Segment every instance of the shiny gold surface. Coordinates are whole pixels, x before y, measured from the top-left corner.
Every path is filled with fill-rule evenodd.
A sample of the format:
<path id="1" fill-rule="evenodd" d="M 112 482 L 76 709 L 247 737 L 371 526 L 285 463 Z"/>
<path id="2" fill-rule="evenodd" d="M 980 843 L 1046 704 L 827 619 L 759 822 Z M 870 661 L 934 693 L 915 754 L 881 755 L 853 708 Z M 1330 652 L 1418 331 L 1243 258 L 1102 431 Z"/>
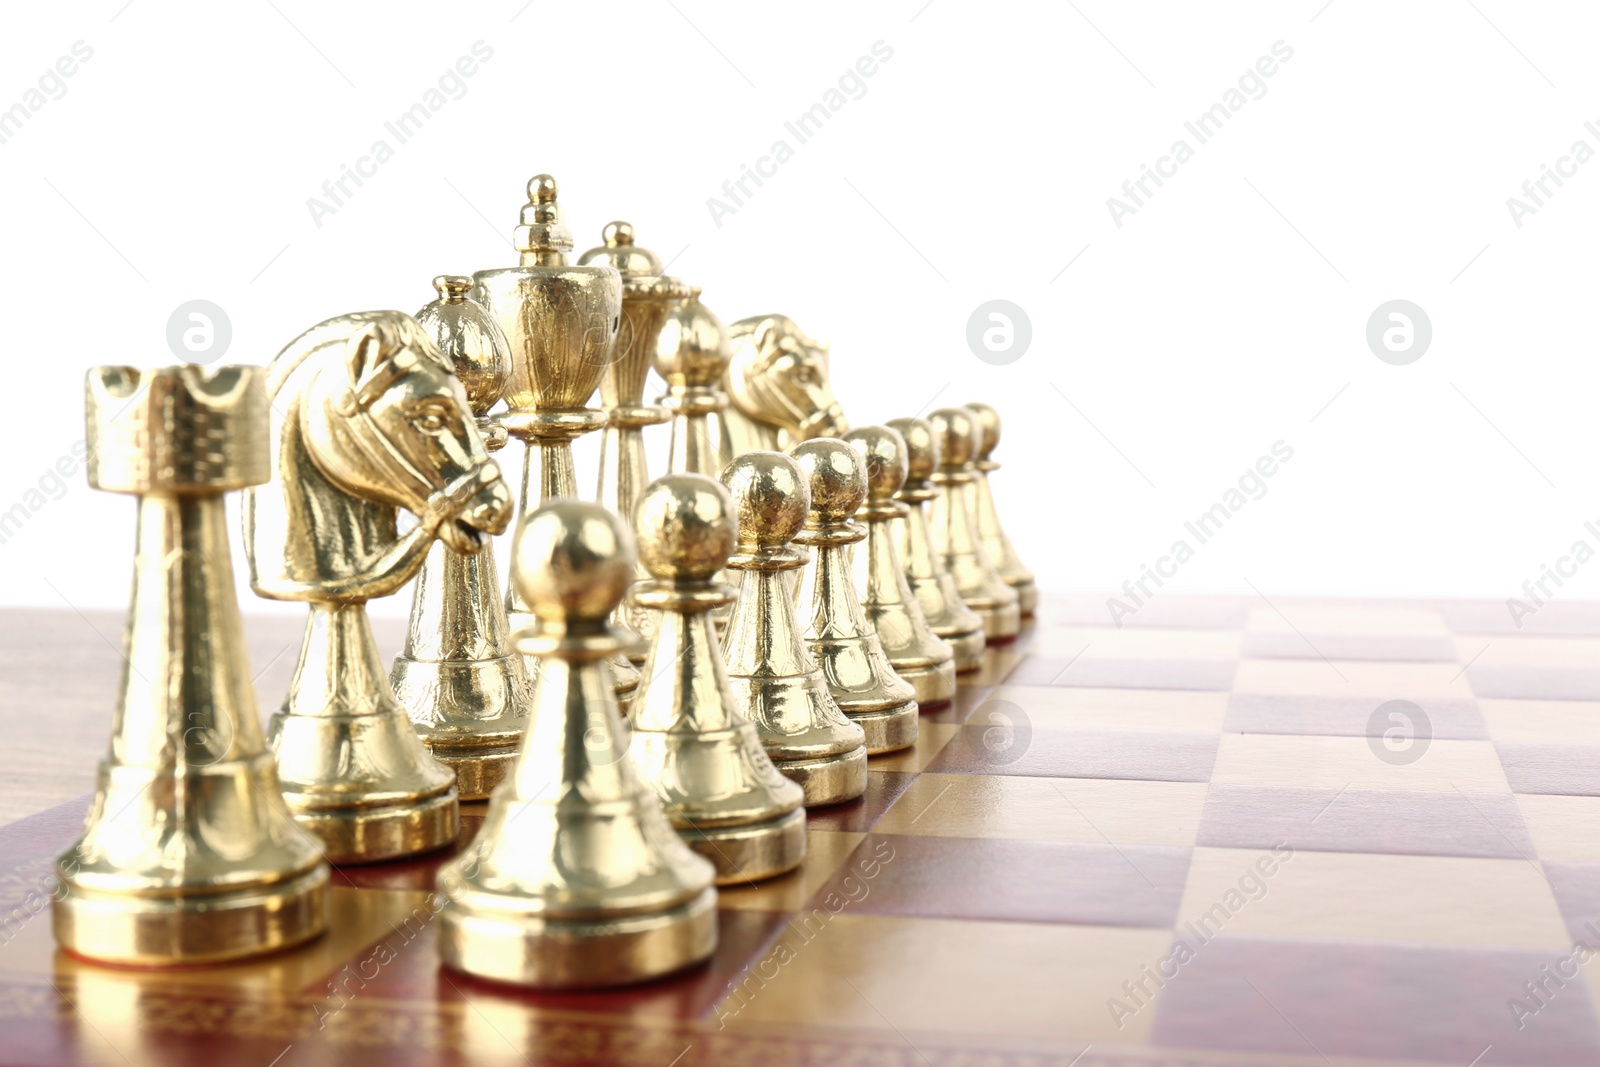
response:
<path id="1" fill-rule="evenodd" d="M 913 687 L 895 672 L 876 633 L 867 621 L 858 600 L 850 559 L 850 547 L 866 538 L 866 531 L 852 519 L 866 497 L 866 470 L 861 455 L 846 441 L 824 437 L 803 442 L 790 452 L 809 487 L 810 506 L 804 526 L 794 541 L 812 549 L 803 570 L 797 601 L 804 639 L 819 663 L 830 690 L 841 710 L 864 730 L 868 754 L 898 750 L 916 743 L 919 710 Z"/>
<path id="2" fill-rule="evenodd" d="M 541 173 L 528 182 L 528 199 L 514 234 L 521 266 L 476 272 L 470 297 L 488 310 L 506 337 L 512 356 L 511 374 L 503 394 L 509 411 L 500 418 L 501 424 L 527 447 L 517 514 L 524 516 L 544 501 L 578 497 L 570 441 L 606 425 L 607 413 L 587 406 L 614 358 L 622 305 L 622 280 L 616 269 L 607 263 L 568 266 L 566 253 L 574 246 L 572 236 L 562 220 L 555 179 Z M 620 651 L 608 661 L 619 701 L 625 706 L 638 684 L 638 672 Z M 516 630 L 532 623 L 513 582 L 506 595 L 510 625 Z M 538 667 L 531 661 L 526 664 L 531 674 Z"/>
<path id="3" fill-rule="evenodd" d="M 579 265 L 608 264 L 618 271 L 622 279 L 621 324 L 612 359 L 600 380 L 600 393 L 608 418 L 601 440 L 598 502 L 628 519 L 639 494 L 649 480 L 642 428 L 667 421 L 671 413 L 664 408 L 643 405 L 643 394 L 659 336 L 671 311 L 692 292 L 682 281 L 665 275 L 658 255 L 635 244 L 633 227 L 625 221 L 609 222 L 602 232 L 602 245 L 583 253 Z M 625 599 L 619 609 L 619 620 L 640 637 L 627 651 L 635 666 L 643 663 L 654 628 L 654 615 Z M 641 569 L 638 579 L 648 577 Z"/>
<path id="4" fill-rule="evenodd" d="M 957 674 L 981 668 L 986 641 L 982 619 L 964 604 L 951 576 L 932 547 L 925 511 L 927 502 L 936 498 L 940 491 L 929 480 L 939 465 L 941 452 L 931 424 L 923 418 L 890 419 L 888 426 L 901 434 L 907 449 L 907 478 L 895 498 L 909 507 L 906 515 L 889 523 L 899 545 L 909 587 L 916 597 L 933 632 L 953 648 Z"/>
<path id="5" fill-rule="evenodd" d="M 273 409 L 272 445 L 277 477 L 246 491 L 242 516 L 253 590 L 266 598 L 307 602 L 311 611 L 288 697 L 268 728 L 286 801 L 302 826 L 322 838 L 329 859 L 347 862 L 373 861 L 425 851 L 452 842 L 458 826 L 454 772 L 429 755 L 390 688 L 365 611 L 366 600 L 395 593 L 422 565 L 436 538 L 458 553 L 478 553 L 511 519 L 511 495 L 485 448 L 461 381 L 426 331 L 405 313 L 384 311 L 343 315 L 315 326 L 278 353 L 266 373 L 266 394 Z M 413 512 L 419 522 L 402 535 L 397 528 L 397 508 Z"/>
<path id="6" fill-rule="evenodd" d="M 316 841 L 297 826 L 283 805 L 275 763 L 263 740 L 235 595 L 223 495 L 269 477 L 268 415 L 262 367 L 181 367 L 145 372 L 124 366 L 91 369 L 86 383 L 87 469 L 91 486 L 138 496 L 138 532 L 131 603 L 123 645 L 124 669 L 110 745 L 81 838 L 55 864 L 61 888 L 53 900 L 53 923 L 57 942 L 71 953 L 117 964 L 162 965 L 226 960 L 285 948 L 320 935 L 326 924 L 328 870 Z"/>
<path id="7" fill-rule="evenodd" d="M 772 314 L 739 319 L 726 331 L 732 354 L 724 375 L 724 387 L 730 402 L 723 420 L 723 452 L 730 457 L 754 450 L 788 449 L 798 442 L 815 437 L 840 435 L 849 429 L 843 413 L 828 384 L 828 344 L 810 338 L 787 316 Z"/>
<path id="8" fill-rule="evenodd" d="M 698 474 L 670 474 L 653 482 L 642 494 L 634 515 L 640 555 L 653 580 L 631 592 L 637 602 L 662 613 L 630 717 L 633 723 L 632 756 L 643 777 L 653 786 L 674 826 L 690 846 L 716 866 L 718 885 L 770 877 L 799 865 L 805 849 L 803 790 L 778 772 L 763 749 L 756 727 L 746 719 L 732 693 L 710 612 L 731 599 L 729 589 L 713 580 L 734 549 L 736 533 L 729 496 L 717 481 Z"/>
<path id="9" fill-rule="evenodd" d="M 995 570 L 984 548 L 972 509 L 970 487 L 977 476 L 975 465 L 978 429 L 976 418 L 965 407 L 937 409 L 928 417 L 940 449 L 940 463 L 929 479 L 939 490 L 932 502 L 929 524 L 933 548 L 952 577 L 962 601 L 982 619 L 986 638 L 991 641 L 1014 639 L 1020 629 L 1020 610 L 1016 591 Z"/>
<path id="10" fill-rule="evenodd" d="M 980 438 L 974 467 L 976 475 L 969 490 L 979 536 L 990 559 L 998 573 L 1018 594 L 1020 614 L 1025 617 L 1034 615 L 1037 603 L 1037 589 L 1034 576 L 1022 562 L 1001 524 L 994 501 L 989 475 L 1001 466 L 991 458 L 1000 441 L 1001 419 L 996 409 L 986 403 L 966 403 L 965 407 L 972 413 L 976 421 Z"/>
<path id="11" fill-rule="evenodd" d="M 492 797 L 484 826 L 468 850 L 439 870 L 437 885 L 448 901 L 440 913 L 440 955 L 447 965 L 491 979 L 546 988 L 610 986 L 645 981 L 708 958 L 717 942 L 715 872 L 674 833 L 653 790 L 642 783 L 627 753 L 628 742 L 602 662 L 634 638 L 606 623 L 635 578 L 633 539 L 620 518 L 600 505 L 568 500 L 546 503 L 523 520 L 514 543 L 512 577 L 533 622 L 516 634 L 517 648 L 541 662 L 535 674 L 531 717 L 512 776 Z"/>
<path id="12" fill-rule="evenodd" d="M 943 705 L 954 697 L 956 684 L 954 650 L 930 628 L 920 604 L 910 588 L 892 524 L 908 515 L 909 506 L 894 499 L 908 477 L 907 443 L 898 431 L 886 426 L 870 426 L 849 432 L 844 438 L 861 453 L 867 476 L 867 497 L 857 514 L 867 528 L 867 540 L 853 552 L 854 574 L 864 616 L 876 632 L 894 671 L 913 686 L 919 706 Z"/>
<path id="13" fill-rule="evenodd" d="M 406 710 L 421 740 L 442 763 L 456 772 L 460 800 L 484 800 L 509 770 L 525 727 L 529 684 L 522 657 L 511 650 L 493 550 L 462 555 L 441 542 L 433 544 L 414 582 L 412 611 L 405 647 L 391 668 L 390 682 L 397 699 Z M 499 327 L 482 308 L 466 298 L 473 281 L 466 276 L 443 276 L 433 279 L 439 297 L 415 316 L 461 380 L 488 453 L 502 448 L 508 436 L 484 416 L 498 400 L 510 370 L 510 353 Z"/>
<path id="14" fill-rule="evenodd" d="M 757 451 L 740 456 L 729 465 L 722 479 L 732 498 L 737 522 L 737 549 L 727 566 L 743 576 L 723 645 L 729 681 L 746 717 L 756 725 L 763 746 L 780 772 L 803 787 L 807 807 L 843 802 L 861 796 L 866 787 L 867 769 L 864 731 L 841 712 L 801 635 L 787 577 L 806 563 L 806 556 L 789 545 L 803 525 L 809 506 L 809 486 L 795 462 L 781 452 Z"/>
<path id="15" fill-rule="evenodd" d="M 726 450 L 721 420 L 728 399 L 718 386 L 730 359 L 725 331 L 718 317 L 698 300 L 700 289 L 694 288 L 687 299 L 680 301 L 665 321 L 654 356 L 654 367 L 669 389 L 661 401 L 671 414 L 672 427 L 668 465 L 670 473 L 693 473 L 716 477 L 735 453 Z"/>

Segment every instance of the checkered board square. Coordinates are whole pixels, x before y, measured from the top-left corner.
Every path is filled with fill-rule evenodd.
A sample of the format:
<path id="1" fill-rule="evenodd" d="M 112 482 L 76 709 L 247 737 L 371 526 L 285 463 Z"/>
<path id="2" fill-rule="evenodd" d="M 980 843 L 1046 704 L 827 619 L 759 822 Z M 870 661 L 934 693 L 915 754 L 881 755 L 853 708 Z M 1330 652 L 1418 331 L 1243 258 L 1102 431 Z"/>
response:
<path id="1" fill-rule="evenodd" d="M 1049 601 L 1015 644 L 993 648 L 950 706 L 925 710 L 915 749 L 874 759 L 862 800 L 809 813 L 809 858 L 793 875 L 721 892 L 719 949 L 710 964 L 638 988 L 569 994 L 530 994 L 440 969 L 435 947 L 433 874 L 443 857 L 336 871 L 331 932 L 306 948 L 245 965 L 166 972 L 110 971 L 56 952 L 46 918 L 50 859 L 73 839 L 87 800 L 59 804 L 0 828 L 0 1063 L 482 1064 L 765 1065 L 1457 1065 L 1563 1067 L 1600 1064 L 1600 607 L 1552 604 L 1518 628 L 1498 604 L 1170 598 L 1113 627 L 1094 600 Z"/>

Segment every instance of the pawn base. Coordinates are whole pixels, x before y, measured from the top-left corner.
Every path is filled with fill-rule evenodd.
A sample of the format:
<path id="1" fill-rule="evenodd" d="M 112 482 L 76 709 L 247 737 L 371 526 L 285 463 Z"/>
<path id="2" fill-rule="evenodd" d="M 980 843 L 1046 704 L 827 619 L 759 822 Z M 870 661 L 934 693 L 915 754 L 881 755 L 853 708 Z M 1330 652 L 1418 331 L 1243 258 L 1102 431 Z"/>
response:
<path id="1" fill-rule="evenodd" d="M 677 832 L 691 849 L 715 866 L 715 885 L 737 885 L 782 874 L 797 867 L 804 859 L 806 848 L 804 808 L 798 808 L 777 818 L 754 824 L 703 829 L 679 827 Z"/>
<path id="2" fill-rule="evenodd" d="M 427 737 L 422 737 L 435 759 L 455 772 L 458 798 L 462 802 L 487 800 L 495 788 L 508 777 L 514 766 L 520 743 L 504 746 L 452 750 Z"/>
<path id="3" fill-rule="evenodd" d="M 919 730 L 919 705 L 913 700 L 902 704 L 879 710 L 856 712 L 844 709 L 849 718 L 863 729 L 866 736 L 866 749 L 869 755 L 876 755 L 908 748 L 915 744 Z"/>
<path id="4" fill-rule="evenodd" d="M 773 764 L 779 772 L 802 787 L 805 807 L 835 804 L 855 799 L 864 794 L 867 781 L 867 752 L 865 747 L 858 747 L 850 751 L 818 758 L 785 760 L 774 759 Z"/>
<path id="5" fill-rule="evenodd" d="M 983 654 L 987 643 L 985 635 L 981 628 L 959 633 L 939 634 L 942 639 L 953 647 L 955 654 L 954 668 L 957 673 L 966 673 L 980 669 L 983 664 Z"/>
<path id="6" fill-rule="evenodd" d="M 334 863 L 365 863 L 382 861 L 431 851 L 454 843 L 459 831 L 458 791 L 452 786 L 444 792 L 396 804 L 370 807 L 308 808 L 297 802 L 301 799 L 297 794 L 285 793 L 285 800 L 297 823 L 323 843 L 325 859 Z"/>
<path id="7" fill-rule="evenodd" d="M 969 602 L 968 607 L 980 617 L 987 642 L 992 644 L 1008 641 L 1016 637 L 1020 631 L 1020 622 L 1021 614 L 1017 601 L 1013 600 L 992 606 L 979 606 Z"/>
<path id="8" fill-rule="evenodd" d="M 585 919 L 549 918 L 517 912 L 465 907 L 453 901 L 440 913 L 439 952 L 446 966 L 490 980 L 545 989 L 578 989 L 627 985 L 650 980 L 699 963 L 711 955 L 717 944 L 716 891 L 709 887 L 684 904 L 664 911 Z"/>
<path id="9" fill-rule="evenodd" d="M 956 666 L 954 660 L 950 659 L 937 664 L 908 666 L 891 661 L 891 665 L 899 676 L 913 687 L 918 704 L 923 707 L 942 705 L 952 701 L 956 688 Z"/>
<path id="10" fill-rule="evenodd" d="M 304 943 L 322 934 L 326 925 L 328 868 L 322 864 L 293 878 L 266 886 L 219 893 L 200 893 L 171 897 L 152 897 L 95 892 L 70 884 L 53 905 L 53 926 L 56 941 L 68 953 L 106 963 L 131 966 L 161 966 L 214 963 L 270 953 Z"/>

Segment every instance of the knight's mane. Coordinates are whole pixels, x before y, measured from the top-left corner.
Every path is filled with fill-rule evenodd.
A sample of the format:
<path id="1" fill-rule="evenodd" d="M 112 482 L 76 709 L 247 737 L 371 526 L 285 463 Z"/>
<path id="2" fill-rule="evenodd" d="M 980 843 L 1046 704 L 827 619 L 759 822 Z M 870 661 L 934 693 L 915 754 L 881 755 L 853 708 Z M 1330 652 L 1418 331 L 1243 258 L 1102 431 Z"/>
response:
<path id="1" fill-rule="evenodd" d="M 293 551 L 301 539 L 333 534 L 371 549 L 373 536 L 392 539 L 392 517 L 392 509 L 348 495 L 305 464 L 297 465 L 301 478 L 291 488 L 282 469 L 285 459 L 297 460 L 304 452 L 299 416 L 305 393 L 318 372 L 343 355 L 351 340 L 366 334 L 377 342 L 379 360 L 407 348 L 449 371 L 453 369 L 412 317 L 397 311 L 373 311 L 340 316 L 314 325 L 285 346 L 268 365 L 265 386 L 272 412 L 269 444 L 274 476 L 268 483 L 247 489 L 244 500 L 245 541 L 252 583 L 260 594 L 293 599 L 307 598 L 317 582 L 335 575 L 303 573 L 319 554 Z"/>

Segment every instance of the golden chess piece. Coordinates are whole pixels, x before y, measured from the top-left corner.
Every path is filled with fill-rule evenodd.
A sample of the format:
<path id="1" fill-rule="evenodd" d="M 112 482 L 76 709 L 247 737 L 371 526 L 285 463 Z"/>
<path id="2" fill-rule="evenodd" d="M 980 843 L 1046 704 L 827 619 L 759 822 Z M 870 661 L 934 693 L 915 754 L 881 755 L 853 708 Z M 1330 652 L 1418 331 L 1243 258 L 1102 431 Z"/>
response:
<path id="1" fill-rule="evenodd" d="M 1002 578 L 1017 591 L 1021 617 L 1031 617 L 1035 613 L 1037 602 L 1037 589 L 1034 576 L 1022 562 L 1000 522 L 993 497 L 989 474 L 1000 467 L 991 457 L 1000 440 L 1001 422 L 997 409 L 985 403 L 966 403 L 965 407 L 974 414 L 980 437 L 975 464 L 976 476 L 971 484 L 972 505 L 980 538 L 993 565 Z"/>
<path id="2" fill-rule="evenodd" d="M 864 730 L 841 712 L 801 635 L 787 575 L 805 566 L 807 555 L 790 547 L 809 510 L 809 488 L 796 463 L 781 452 L 757 451 L 739 456 L 721 477 L 733 499 L 737 523 L 737 549 L 727 566 L 743 576 L 723 644 L 730 682 L 747 718 L 756 725 L 763 746 L 780 773 L 803 786 L 807 807 L 853 800 L 863 794 L 868 780 Z"/>
<path id="3" fill-rule="evenodd" d="M 839 709 L 864 729 L 869 755 L 907 748 L 917 741 L 919 709 L 913 686 L 896 674 L 875 631 L 867 621 L 856 594 L 849 549 L 868 535 L 853 519 L 868 493 L 865 465 L 859 453 L 847 442 L 834 438 L 816 438 L 796 446 L 791 453 L 809 486 L 810 507 L 805 524 L 793 541 L 811 547 L 811 557 L 804 567 L 797 600 L 806 643 L 818 662 Z"/>
<path id="4" fill-rule="evenodd" d="M 902 554 L 907 581 L 932 631 L 952 647 L 957 674 L 981 668 L 986 641 L 982 619 L 964 604 L 953 579 L 932 547 L 924 505 L 938 496 L 940 490 L 929 481 L 940 462 L 939 444 L 928 421 L 921 418 L 891 419 L 887 425 L 901 434 L 906 444 L 907 478 L 895 498 L 909 507 L 905 516 L 891 520 Z"/>
<path id="5" fill-rule="evenodd" d="M 681 301 L 669 315 L 659 336 L 653 365 L 669 390 L 659 401 L 671 414 L 671 433 L 668 464 L 669 473 L 691 473 L 717 477 L 732 455 L 724 450 L 720 418 L 726 409 L 727 397 L 718 387 L 730 357 L 724 329 L 718 317 L 699 301 L 699 288 L 691 288 L 689 297 Z"/>
<path id="6" fill-rule="evenodd" d="M 718 942 L 713 866 L 692 852 L 669 825 L 655 792 L 642 782 L 627 754 L 628 742 L 602 662 L 635 638 L 607 622 L 635 579 L 633 538 L 620 518 L 597 504 L 569 500 L 546 503 L 522 521 L 514 542 L 512 576 L 534 622 L 515 636 L 518 649 L 542 661 L 533 683 L 533 707 L 513 775 L 491 798 L 484 826 L 468 850 L 439 869 L 438 890 L 448 900 L 440 914 L 440 956 L 447 965 L 493 980 L 546 988 L 614 986 L 648 980 L 706 959 Z"/>
<path id="7" fill-rule="evenodd" d="M 829 385 L 828 344 L 810 338 L 788 316 L 769 314 L 737 320 L 726 331 L 731 350 L 723 385 L 730 402 L 722 421 L 723 453 L 730 457 L 754 450 L 788 450 L 801 441 L 821 436 L 837 437 L 849 429 L 844 414 Z"/>
<path id="8" fill-rule="evenodd" d="M 671 311 L 692 292 L 682 281 L 664 275 L 661 260 L 655 253 L 634 244 L 634 228 L 625 221 L 610 222 L 602 232 L 603 244 L 582 254 L 579 265 L 608 264 L 617 270 L 622 278 L 621 325 L 615 345 L 613 361 L 607 365 L 600 382 L 600 394 L 608 418 L 601 440 L 598 502 L 628 520 L 640 492 L 649 481 L 642 428 L 667 421 L 671 414 L 664 408 L 644 405 L 642 399 L 658 338 Z M 619 621 L 639 636 L 627 652 L 635 667 L 643 663 L 654 626 L 653 613 L 636 608 L 626 598 L 619 609 Z M 648 576 L 641 569 L 638 578 L 644 581 Z"/>
<path id="9" fill-rule="evenodd" d="M 365 612 L 367 600 L 393 594 L 420 569 L 436 537 L 460 554 L 480 552 L 511 520 L 511 494 L 484 445 L 461 381 L 426 331 L 404 313 L 382 310 L 327 319 L 290 343 L 267 368 L 266 391 L 273 408 L 272 451 L 278 477 L 245 493 L 242 516 L 253 590 L 265 598 L 306 602 L 311 610 L 289 694 L 268 728 L 286 801 L 301 826 L 322 839 L 330 861 L 377 861 L 426 851 L 454 842 L 459 826 L 455 773 L 430 755 L 392 691 Z M 414 513 L 419 522 L 402 535 L 396 522 L 399 507 Z"/>
<path id="10" fill-rule="evenodd" d="M 606 411 L 587 407 L 614 356 L 622 305 L 622 279 L 610 264 L 568 265 L 566 253 L 573 249 L 573 236 L 562 220 L 555 179 L 543 173 L 531 179 L 514 242 L 520 253 L 520 266 L 476 272 L 471 298 L 489 311 L 509 343 L 513 366 L 503 395 L 509 410 L 499 418 L 503 427 L 527 446 L 517 514 L 526 516 L 537 504 L 556 499 L 579 498 L 570 442 L 580 435 L 603 428 L 607 421 Z M 638 685 L 639 673 L 625 654 L 619 652 L 607 661 L 621 706 L 626 707 Z M 532 624 L 531 616 L 513 582 L 507 593 L 507 610 L 513 630 Z M 529 661 L 529 673 L 537 669 L 535 661 Z"/>
<path id="11" fill-rule="evenodd" d="M 932 503 L 929 523 L 934 549 L 952 576 L 962 601 L 981 618 L 987 642 L 1012 640 L 1020 631 L 1020 612 L 1017 593 L 995 570 L 984 548 L 971 506 L 970 485 L 977 476 L 975 466 L 978 427 L 976 418 L 965 407 L 937 409 L 928 417 L 940 446 L 940 464 L 930 479 L 939 491 Z"/>
<path id="12" fill-rule="evenodd" d="M 630 714 L 633 727 L 631 754 L 640 772 L 661 799 L 669 820 L 688 844 L 717 868 L 717 885 L 751 881 L 791 871 L 804 859 L 806 844 L 802 787 L 779 774 L 762 747 L 756 727 L 744 717 L 730 686 L 710 612 L 733 599 L 730 590 L 713 579 L 725 565 L 736 543 L 731 501 L 719 482 L 699 474 L 669 474 L 653 482 L 641 496 L 634 515 L 640 555 L 653 580 L 630 594 L 643 605 L 661 613 L 639 691 Z"/>
<path id="13" fill-rule="evenodd" d="M 96 791 L 81 838 L 57 860 L 53 919 L 56 941 L 68 952 L 115 964 L 154 965 L 211 962 L 270 952 L 306 941 L 325 930 L 328 874 L 318 842 L 298 827 L 283 805 L 275 763 L 263 739 L 234 587 L 223 495 L 269 478 L 268 412 L 260 366 L 181 367 L 142 372 L 130 367 L 92 368 L 86 382 L 87 478 L 93 488 L 137 495 L 137 542 L 131 602 L 122 648 L 125 662 L 109 751 L 99 767 Z"/>
<path id="14" fill-rule="evenodd" d="M 956 684 L 953 648 L 932 631 L 908 583 L 892 523 L 905 518 L 910 508 L 894 499 L 904 484 L 908 471 L 907 447 L 899 432 L 887 426 L 870 426 L 849 432 L 844 438 L 861 453 L 866 470 L 867 498 L 857 514 L 867 527 L 867 541 L 853 552 L 854 575 L 864 616 L 877 634 L 893 670 L 913 687 L 920 707 L 947 703 L 954 697 Z"/>
<path id="15" fill-rule="evenodd" d="M 406 645 L 391 667 L 390 684 L 418 734 L 436 758 L 456 772 L 459 798 L 466 801 L 485 800 L 510 769 L 526 723 L 529 682 L 522 657 L 511 649 L 493 548 L 465 555 L 435 541 L 417 575 Z M 496 322 L 466 296 L 473 282 L 469 277 L 447 275 L 433 279 L 439 298 L 422 309 L 415 318 L 455 368 L 489 454 L 503 448 L 508 434 L 486 415 L 499 398 L 511 365 L 508 347 Z"/>

